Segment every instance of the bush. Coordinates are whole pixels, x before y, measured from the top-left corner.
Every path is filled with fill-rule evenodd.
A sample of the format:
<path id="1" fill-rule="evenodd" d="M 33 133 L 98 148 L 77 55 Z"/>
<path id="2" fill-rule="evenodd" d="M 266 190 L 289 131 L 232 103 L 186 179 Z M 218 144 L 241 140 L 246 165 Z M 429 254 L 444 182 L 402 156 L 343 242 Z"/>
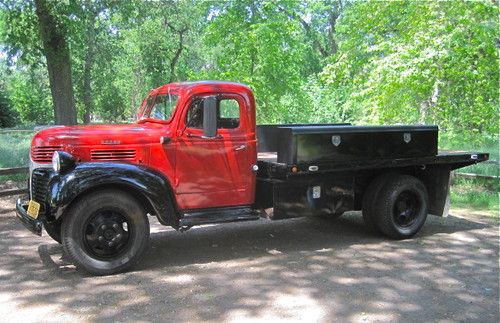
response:
<path id="1" fill-rule="evenodd" d="M 8 99 L 4 93 L 0 91 L 0 128 L 11 127 L 15 125 L 17 118 L 17 114 L 12 110 L 9 99 Z"/>

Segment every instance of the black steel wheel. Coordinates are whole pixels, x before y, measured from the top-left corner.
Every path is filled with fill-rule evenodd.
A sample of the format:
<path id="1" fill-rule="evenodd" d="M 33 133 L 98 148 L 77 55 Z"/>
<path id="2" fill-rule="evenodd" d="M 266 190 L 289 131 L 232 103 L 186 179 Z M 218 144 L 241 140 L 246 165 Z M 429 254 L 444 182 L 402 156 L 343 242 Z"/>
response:
<path id="1" fill-rule="evenodd" d="M 396 239 L 403 239 L 411 237 L 417 233 L 425 223 L 428 211 L 428 194 L 425 185 L 418 179 L 412 176 L 406 175 L 397 175 L 386 180 L 382 186 L 375 202 L 373 210 L 373 216 L 380 231 L 388 237 Z"/>
<path id="2" fill-rule="evenodd" d="M 62 236 L 63 248 L 79 269 L 98 275 L 111 274 L 124 271 L 136 263 L 147 248 L 149 237 L 149 221 L 141 205 L 129 194 L 116 190 L 103 190 L 83 197 L 74 204 L 64 216 L 62 226 Z"/>
<path id="3" fill-rule="evenodd" d="M 129 220 L 118 210 L 110 208 L 108 209 L 100 209 L 92 215 L 84 225 L 84 232 L 83 240 L 85 250 L 97 258 L 104 259 L 115 257 L 126 251 L 126 249 L 129 245 L 128 243 L 130 236 L 129 228 L 131 225 Z"/>
<path id="4" fill-rule="evenodd" d="M 54 240 L 59 243 L 62 243 L 61 236 L 61 222 L 63 222 L 59 220 L 51 222 L 44 220 L 43 223 L 44 228 L 48 235 Z"/>
<path id="5" fill-rule="evenodd" d="M 415 192 L 408 190 L 400 193 L 397 197 L 394 203 L 393 212 L 392 214 L 394 223 L 399 227 L 404 228 L 411 227 L 417 219 L 418 212 L 419 208 L 419 196 Z"/>

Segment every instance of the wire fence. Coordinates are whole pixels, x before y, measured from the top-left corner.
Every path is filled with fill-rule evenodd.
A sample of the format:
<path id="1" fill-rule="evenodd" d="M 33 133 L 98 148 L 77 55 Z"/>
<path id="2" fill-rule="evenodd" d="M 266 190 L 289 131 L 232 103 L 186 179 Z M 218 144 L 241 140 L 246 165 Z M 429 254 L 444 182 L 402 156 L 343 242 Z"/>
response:
<path id="1" fill-rule="evenodd" d="M 17 167 L 15 168 L 4 168 L 0 169 L 0 176 L 6 175 L 25 174 L 27 175 L 29 171 L 29 167 Z M 28 188 L 26 187 L 24 188 L 11 188 L 0 190 L 0 197 L 24 194 L 28 192 Z"/>

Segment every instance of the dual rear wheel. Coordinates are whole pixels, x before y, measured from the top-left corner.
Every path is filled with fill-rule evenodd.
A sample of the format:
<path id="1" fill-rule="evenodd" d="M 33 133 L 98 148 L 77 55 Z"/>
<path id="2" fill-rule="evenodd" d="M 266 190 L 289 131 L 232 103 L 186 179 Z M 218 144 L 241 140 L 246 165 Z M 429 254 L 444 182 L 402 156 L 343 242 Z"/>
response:
<path id="1" fill-rule="evenodd" d="M 418 179 L 412 176 L 389 173 L 380 176 L 374 180 L 368 187 L 364 195 L 363 202 L 363 218 L 365 223 L 371 230 L 379 232 L 393 239 L 403 239 L 411 237 L 417 233 L 425 223 L 428 211 L 428 194 L 425 185 Z"/>

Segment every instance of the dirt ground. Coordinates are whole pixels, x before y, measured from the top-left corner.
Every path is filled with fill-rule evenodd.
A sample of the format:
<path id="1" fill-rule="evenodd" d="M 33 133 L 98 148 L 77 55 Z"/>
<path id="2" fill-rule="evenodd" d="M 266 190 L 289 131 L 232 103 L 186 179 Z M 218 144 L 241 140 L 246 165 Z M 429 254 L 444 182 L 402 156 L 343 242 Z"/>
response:
<path id="1" fill-rule="evenodd" d="M 141 263 L 134 271 L 108 277 L 92 277 L 81 273 L 68 263 L 60 245 L 45 235 L 41 238 L 30 233 L 16 220 L 13 208 L 14 198 L 0 199 L 0 321 L 90 322 L 95 321 L 239 321 L 369 322 L 374 321 L 466 321 L 499 322 L 499 224 L 481 213 L 468 210 L 453 210 L 448 218 L 429 217 L 423 229 L 413 240 L 394 241 L 366 232 L 360 213 L 350 213 L 335 221 L 305 218 L 277 222 L 261 221 L 194 228 L 182 234 L 161 226 L 152 219 L 151 247 Z"/>

